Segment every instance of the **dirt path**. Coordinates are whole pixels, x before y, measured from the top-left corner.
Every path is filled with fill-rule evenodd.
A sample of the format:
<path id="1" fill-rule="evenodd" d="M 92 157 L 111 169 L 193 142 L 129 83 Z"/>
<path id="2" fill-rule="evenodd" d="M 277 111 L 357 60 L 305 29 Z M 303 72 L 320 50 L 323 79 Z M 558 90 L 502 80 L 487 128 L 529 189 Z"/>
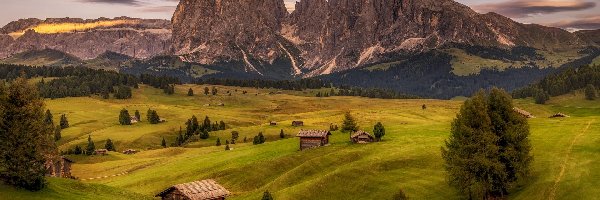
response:
<path id="1" fill-rule="evenodd" d="M 565 173 L 568 162 L 570 158 L 573 147 L 577 140 L 587 132 L 594 120 L 591 120 L 591 121 L 587 123 L 586 127 L 577 135 L 575 137 L 571 142 L 567 150 L 565 158 L 560 167 L 561 168 L 560 172 L 555 181 L 550 193 L 548 197 L 549 200 L 553 200 L 555 199 L 556 191 L 561 180 Z"/>

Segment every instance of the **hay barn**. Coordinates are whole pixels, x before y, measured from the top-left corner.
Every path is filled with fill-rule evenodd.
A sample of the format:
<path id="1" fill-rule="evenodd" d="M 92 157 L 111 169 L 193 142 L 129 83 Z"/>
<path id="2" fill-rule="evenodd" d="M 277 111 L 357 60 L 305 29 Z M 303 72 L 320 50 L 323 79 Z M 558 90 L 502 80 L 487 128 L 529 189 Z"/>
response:
<path id="1" fill-rule="evenodd" d="M 187 183 L 179 184 L 172 186 L 161 192 L 156 195 L 156 197 L 160 197 L 164 200 L 222 200 L 229 196 L 230 192 L 215 181 L 211 179 L 207 179 L 209 180 L 204 180 Z"/>
<path id="2" fill-rule="evenodd" d="M 354 143 L 369 143 L 374 141 L 374 137 L 371 134 L 361 130 L 357 131 L 351 135 L 351 141 Z"/>
<path id="3" fill-rule="evenodd" d="M 332 134 L 328 131 L 324 130 L 301 130 L 297 135 L 300 139 L 300 150 L 304 150 L 307 149 L 320 147 L 329 144 L 329 136 Z"/>

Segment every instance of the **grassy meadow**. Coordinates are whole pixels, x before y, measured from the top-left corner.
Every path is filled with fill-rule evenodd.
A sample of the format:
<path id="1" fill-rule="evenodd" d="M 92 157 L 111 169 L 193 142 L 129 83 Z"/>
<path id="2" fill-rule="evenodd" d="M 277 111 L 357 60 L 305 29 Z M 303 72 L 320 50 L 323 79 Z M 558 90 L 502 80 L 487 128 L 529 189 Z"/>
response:
<path id="1" fill-rule="evenodd" d="M 67 114 L 71 127 L 63 130 L 59 148 L 64 151 L 77 145 L 85 147 L 90 135 L 98 148 L 103 148 L 106 139 L 112 139 L 118 150 L 137 149 L 141 153 L 129 155 L 113 152 L 106 156 L 68 156 L 75 160 L 72 173 L 81 180 L 49 179 L 49 187 L 39 192 L 31 192 L 0 185 L 1 198 L 20 199 L 152 199 L 154 195 L 171 185 L 209 178 L 214 179 L 233 193 L 230 199 L 259 199 L 266 189 L 277 199 L 389 199 L 401 189 L 412 199 L 461 199 L 456 190 L 447 184 L 440 149 L 449 134 L 450 124 L 462 104 L 460 100 L 386 100 L 355 97 L 336 97 L 320 98 L 312 97 L 318 91 L 284 91 L 261 89 L 217 86 L 220 95 L 214 96 L 201 94 L 205 86 L 183 85 L 177 86 L 175 95 L 167 96 L 160 90 L 144 86 L 134 90 L 134 98 L 128 100 L 102 99 L 98 97 L 70 98 L 47 100 L 46 105 L 52 112 L 57 123 L 61 114 Z M 530 177 L 511 193 L 510 199 L 600 199 L 600 137 L 600 101 L 584 101 L 582 93 L 574 93 L 552 99 L 547 105 L 535 105 L 531 99 L 514 101 L 517 106 L 533 113 L 536 117 L 530 121 L 534 160 Z M 301 152 L 295 135 L 301 128 L 290 126 L 293 120 L 302 120 L 305 124 L 304 129 L 328 129 L 331 123 L 341 126 L 344 111 L 351 111 L 362 129 L 371 132 L 376 122 L 382 122 L 387 130 L 383 142 L 367 144 L 350 144 L 349 135 L 336 131 L 331 138 L 331 145 Z M 184 147 L 161 148 L 160 143 L 164 136 L 169 146 L 174 142 L 180 128 L 185 129 L 185 121 L 194 114 L 202 121 L 207 115 L 213 122 L 223 120 L 229 129 L 210 133 L 211 137 L 205 141 L 196 137 Z M 144 118 L 142 122 L 129 126 L 119 126 L 118 121 L 119 110 L 127 108 L 131 115 L 138 109 Z M 166 123 L 151 125 L 144 119 L 148 108 L 156 110 L 160 116 L 167 119 Z M 225 151 L 223 146 L 214 146 L 218 137 L 223 144 L 231 138 L 231 131 L 239 131 L 240 137 L 237 144 L 231 145 L 232 151 Z M 266 144 L 252 145 L 252 138 L 262 131 L 267 138 Z M 566 113 L 571 118 L 551 119 L 547 117 L 558 112 Z M 191 86 L 197 95 L 191 97 L 185 95 Z M 282 128 L 287 138 L 279 139 L 279 133 Z M 270 121 L 278 121 L 278 126 L 269 126 Z M 421 108 L 422 104 L 428 105 L 426 111 Z"/>

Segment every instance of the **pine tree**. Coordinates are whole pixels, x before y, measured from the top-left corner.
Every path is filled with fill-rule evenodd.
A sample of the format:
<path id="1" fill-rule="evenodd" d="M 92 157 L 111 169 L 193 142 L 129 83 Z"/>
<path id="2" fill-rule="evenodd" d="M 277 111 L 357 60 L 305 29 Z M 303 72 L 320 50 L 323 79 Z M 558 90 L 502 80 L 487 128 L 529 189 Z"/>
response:
<path id="1" fill-rule="evenodd" d="M 204 88 L 204 93 L 205 95 L 209 95 L 210 91 L 211 90 L 207 87 Z"/>
<path id="2" fill-rule="evenodd" d="M 381 139 L 385 134 L 385 129 L 381 122 L 378 122 L 374 127 L 373 132 L 377 141 L 381 141 Z"/>
<path id="3" fill-rule="evenodd" d="M 116 151 L 116 149 L 111 139 L 109 139 L 106 141 L 105 148 L 106 149 L 109 151 Z"/>
<path id="4" fill-rule="evenodd" d="M 189 88 L 188 93 L 187 95 L 190 96 L 194 96 L 194 92 L 192 88 Z"/>
<path id="5" fill-rule="evenodd" d="M 212 131 L 211 122 L 208 116 L 206 116 L 203 122 L 202 129 L 208 131 L 208 132 Z"/>
<path id="6" fill-rule="evenodd" d="M 44 101 L 40 98 L 36 88 L 28 83 L 24 78 L 16 78 L 6 89 L 3 83 L 0 83 L 0 140 L 2 144 L 0 147 L 0 177 L 5 184 L 12 185 L 34 191 L 42 189 L 45 185 L 45 177 L 46 171 L 44 164 L 48 155 L 56 155 L 57 151 L 53 141 L 53 127 L 46 124 L 45 117 Z"/>
<path id="7" fill-rule="evenodd" d="M 141 115 L 139 111 L 140 110 L 136 110 L 134 115 L 135 117 L 138 121 L 139 122 L 141 122 Z"/>
<path id="8" fill-rule="evenodd" d="M 225 149 L 226 151 L 230 150 L 229 144 L 230 144 L 228 140 L 226 140 L 226 144 Z"/>
<path id="9" fill-rule="evenodd" d="M 262 200 L 273 200 L 273 198 L 269 191 L 267 191 L 269 190 L 265 191 L 263 195 Z"/>
<path id="10" fill-rule="evenodd" d="M 352 133 L 359 130 L 357 129 L 359 129 L 354 118 L 351 114 L 350 112 L 346 112 L 344 118 L 342 126 L 342 132 L 348 132 Z"/>
<path id="11" fill-rule="evenodd" d="M 528 137 L 529 133 L 529 127 L 526 120 L 513 111 L 512 99 L 507 93 L 494 87 L 488 97 L 483 91 L 478 92 L 470 99 L 465 102 L 451 126 L 451 135 L 442 149 L 442 156 L 445 161 L 445 167 L 449 176 L 450 184 L 458 188 L 463 194 L 468 195 L 470 199 L 492 199 L 505 197 L 512 186 L 527 175 L 532 158 L 529 153 L 531 148 Z"/>
<path id="12" fill-rule="evenodd" d="M 165 138 L 163 137 L 161 142 L 161 146 L 164 148 L 168 147 L 167 146 L 167 144 Z"/>
<path id="13" fill-rule="evenodd" d="M 423 104 L 422 106 L 422 110 L 426 110 L 427 108 L 426 104 Z"/>
<path id="14" fill-rule="evenodd" d="M 219 137 L 218 139 L 217 137 L 216 146 L 221 146 L 221 142 Z"/>
<path id="15" fill-rule="evenodd" d="M 210 136 L 207 130 L 205 130 L 201 132 L 200 137 L 202 139 L 208 139 Z"/>
<path id="16" fill-rule="evenodd" d="M 72 152 L 76 155 L 80 155 L 83 154 L 83 151 L 81 147 L 82 146 L 76 145 L 74 151 Z"/>
<path id="17" fill-rule="evenodd" d="M 279 137 L 280 135 L 280 138 L 283 138 L 281 139 L 285 138 L 285 134 L 282 128 L 280 131 Z"/>
<path id="18" fill-rule="evenodd" d="M 61 115 L 60 124 L 61 128 L 64 129 L 68 128 L 69 127 L 69 123 L 67 119 L 66 114 L 62 114 L 64 115 Z"/>
<path id="19" fill-rule="evenodd" d="M 94 154 L 95 150 L 95 145 L 91 138 L 91 135 L 89 135 L 88 138 L 88 144 L 86 150 L 86 155 L 90 155 Z"/>
<path id="20" fill-rule="evenodd" d="M 594 100 L 598 97 L 598 93 L 596 88 L 592 84 L 588 84 L 585 89 L 585 95 L 587 100 Z"/>
<path id="21" fill-rule="evenodd" d="M 239 137 L 239 132 L 235 131 L 232 131 L 231 134 L 232 134 L 231 136 L 232 144 L 235 144 L 236 140 L 237 141 Z"/>
<path id="22" fill-rule="evenodd" d="M 226 125 L 224 121 L 220 121 L 219 124 L 218 128 L 220 129 L 218 130 L 226 130 Z"/>
<path id="23" fill-rule="evenodd" d="M 266 138 L 264 136 L 262 132 L 259 132 L 258 137 L 259 144 L 262 144 L 266 142 Z"/>
<path id="24" fill-rule="evenodd" d="M 123 109 L 120 111 L 119 118 L 119 123 L 122 125 L 131 125 L 131 118 L 128 111 L 129 110 Z"/>
<path id="25" fill-rule="evenodd" d="M 184 137 L 180 131 L 177 139 L 177 144 L 178 146 L 182 146 L 185 142 Z"/>
<path id="26" fill-rule="evenodd" d="M 49 109 L 47 110 L 46 111 L 45 116 L 45 120 L 44 120 L 46 124 L 51 126 L 54 127 L 53 116 L 50 111 Z"/>
<path id="27" fill-rule="evenodd" d="M 211 90 L 211 92 L 213 96 L 216 95 L 217 95 L 218 91 L 216 87 L 214 85 Z"/>
<path id="28" fill-rule="evenodd" d="M 62 131 L 61 127 L 58 125 L 57 125 L 54 130 L 54 140 L 57 141 L 61 139 L 62 135 L 61 133 Z"/>

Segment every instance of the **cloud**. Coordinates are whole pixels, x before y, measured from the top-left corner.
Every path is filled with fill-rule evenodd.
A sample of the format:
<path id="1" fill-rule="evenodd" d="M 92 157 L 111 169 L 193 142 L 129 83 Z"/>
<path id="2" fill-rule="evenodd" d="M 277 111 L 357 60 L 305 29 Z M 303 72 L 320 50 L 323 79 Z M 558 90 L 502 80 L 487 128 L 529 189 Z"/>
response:
<path id="1" fill-rule="evenodd" d="M 89 3 L 99 3 L 114 4 L 118 4 L 135 6 L 139 6 L 140 4 L 141 3 L 137 0 L 79 0 L 80 2 Z"/>
<path id="2" fill-rule="evenodd" d="M 474 9 L 480 12 L 486 13 L 487 12 L 494 12 L 513 18 L 523 18 L 530 17 L 534 15 L 547 14 L 570 11 L 577 11 L 589 9 L 594 8 L 597 4 L 594 2 L 585 2 L 582 0 L 567 1 L 565 0 L 558 1 L 554 0 L 534 0 L 530 1 L 524 0 L 510 0 L 505 2 L 484 4 L 474 6 Z"/>
<path id="3" fill-rule="evenodd" d="M 151 7 L 147 7 L 140 9 L 142 12 L 159 12 L 174 13 L 176 9 L 176 6 L 153 6 Z"/>
<path id="4" fill-rule="evenodd" d="M 600 29 L 600 16 L 589 16 L 578 19 L 566 21 L 562 21 L 548 24 L 550 26 L 552 26 L 562 28 L 569 30 L 573 30 L 592 29 Z"/>

